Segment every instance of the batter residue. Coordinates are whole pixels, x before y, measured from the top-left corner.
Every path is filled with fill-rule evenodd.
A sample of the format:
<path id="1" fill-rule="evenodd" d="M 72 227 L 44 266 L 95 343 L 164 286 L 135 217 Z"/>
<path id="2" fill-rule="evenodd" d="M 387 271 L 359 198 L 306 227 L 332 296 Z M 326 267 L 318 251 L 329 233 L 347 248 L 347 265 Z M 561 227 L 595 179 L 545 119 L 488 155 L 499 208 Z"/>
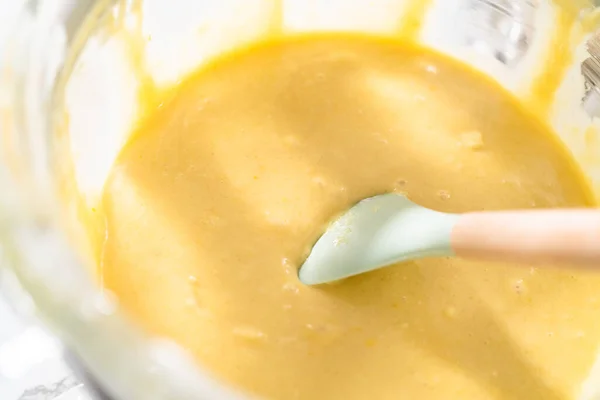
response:
<path id="1" fill-rule="evenodd" d="M 246 391 L 270 399 L 441 399 L 573 399 L 594 360 L 600 334 L 600 278 L 579 272 L 444 259 L 429 259 L 400 265 L 324 287 L 301 286 L 296 275 L 306 249 L 319 235 L 324 224 L 362 198 L 391 191 L 403 192 L 421 205 L 449 212 L 540 207 L 590 206 L 593 200 L 574 163 L 545 126 L 532 117 L 503 89 L 477 72 L 431 51 L 392 41 L 352 36 L 315 36 L 261 44 L 220 59 L 183 82 L 171 96 L 145 118 L 119 158 L 106 185 L 102 210 L 108 223 L 102 260 L 105 286 L 115 292 L 125 310 L 151 332 L 175 339 L 220 379 Z"/>

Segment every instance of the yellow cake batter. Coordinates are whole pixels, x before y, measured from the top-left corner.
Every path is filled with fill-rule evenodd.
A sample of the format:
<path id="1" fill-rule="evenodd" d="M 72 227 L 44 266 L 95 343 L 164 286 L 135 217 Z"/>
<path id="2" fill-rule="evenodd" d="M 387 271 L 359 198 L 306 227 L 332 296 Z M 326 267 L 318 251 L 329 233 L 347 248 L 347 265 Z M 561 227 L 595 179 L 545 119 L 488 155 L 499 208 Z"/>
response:
<path id="1" fill-rule="evenodd" d="M 498 85 L 467 67 L 427 50 L 386 40 L 344 36 L 316 36 L 259 45 L 220 59 L 185 81 L 145 118 L 117 161 L 105 188 L 102 210 L 108 225 L 101 260 L 105 286 L 116 293 L 124 309 L 149 331 L 174 339 L 194 354 L 202 365 L 228 384 L 264 398 L 281 400 L 448 399 L 574 399 L 593 362 L 600 337 L 600 278 L 580 272 L 445 259 L 431 259 L 406 263 L 324 287 L 304 287 L 296 275 L 308 247 L 319 236 L 326 222 L 362 198 L 391 191 L 405 192 L 420 205 L 449 212 L 540 207 L 587 206 L 593 203 L 579 171 L 545 125 L 532 118 Z"/>

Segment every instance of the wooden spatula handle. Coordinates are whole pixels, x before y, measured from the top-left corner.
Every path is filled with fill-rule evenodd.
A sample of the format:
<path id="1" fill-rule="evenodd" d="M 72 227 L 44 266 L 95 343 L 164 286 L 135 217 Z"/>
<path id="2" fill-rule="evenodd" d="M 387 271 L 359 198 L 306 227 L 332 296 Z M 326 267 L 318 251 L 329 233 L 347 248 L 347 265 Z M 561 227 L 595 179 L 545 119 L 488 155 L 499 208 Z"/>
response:
<path id="1" fill-rule="evenodd" d="M 451 244 L 456 256 L 468 258 L 487 258 L 502 261 L 509 261 L 527 263 L 567 263 L 600 268 L 600 210 L 583 210 L 520 211 L 468 213 L 460 217 L 451 234 Z"/>

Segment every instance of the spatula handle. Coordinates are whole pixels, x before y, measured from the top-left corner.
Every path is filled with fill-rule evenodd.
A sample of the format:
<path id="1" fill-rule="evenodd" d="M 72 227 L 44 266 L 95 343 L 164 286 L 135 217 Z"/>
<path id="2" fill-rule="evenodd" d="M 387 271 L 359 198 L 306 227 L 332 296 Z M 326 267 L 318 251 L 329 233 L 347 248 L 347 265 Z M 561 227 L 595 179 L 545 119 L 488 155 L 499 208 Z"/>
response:
<path id="1" fill-rule="evenodd" d="M 486 258 L 495 260 L 528 263 L 567 263 L 600 268 L 600 210 L 562 210 L 491 212 L 469 213 L 460 217 L 451 233 L 451 246 L 457 256 L 468 258 Z"/>

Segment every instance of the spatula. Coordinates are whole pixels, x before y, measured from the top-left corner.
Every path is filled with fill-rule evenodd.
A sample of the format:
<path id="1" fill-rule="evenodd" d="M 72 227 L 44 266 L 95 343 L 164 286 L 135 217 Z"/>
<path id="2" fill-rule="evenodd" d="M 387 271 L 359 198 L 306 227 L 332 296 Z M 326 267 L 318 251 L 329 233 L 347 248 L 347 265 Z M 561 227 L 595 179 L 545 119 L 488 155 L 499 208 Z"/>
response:
<path id="1" fill-rule="evenodd" d="M 375 270 L 399 262 L 428 257 L 455 256 L 472 259 L 486 259 L 531 264 L 566 264 L 600 268 L 600 210 L 586 209 L 565 209 L 481 212 L 461 214 L 448 214 L 425 208 L 414 203 L 404 196 L 397 194 L 385 194 L 361 201 L 333 223 L 315 245 L 299 272 L 299 278 L 304 284 L 311 285 L 326 283 Z"/>

